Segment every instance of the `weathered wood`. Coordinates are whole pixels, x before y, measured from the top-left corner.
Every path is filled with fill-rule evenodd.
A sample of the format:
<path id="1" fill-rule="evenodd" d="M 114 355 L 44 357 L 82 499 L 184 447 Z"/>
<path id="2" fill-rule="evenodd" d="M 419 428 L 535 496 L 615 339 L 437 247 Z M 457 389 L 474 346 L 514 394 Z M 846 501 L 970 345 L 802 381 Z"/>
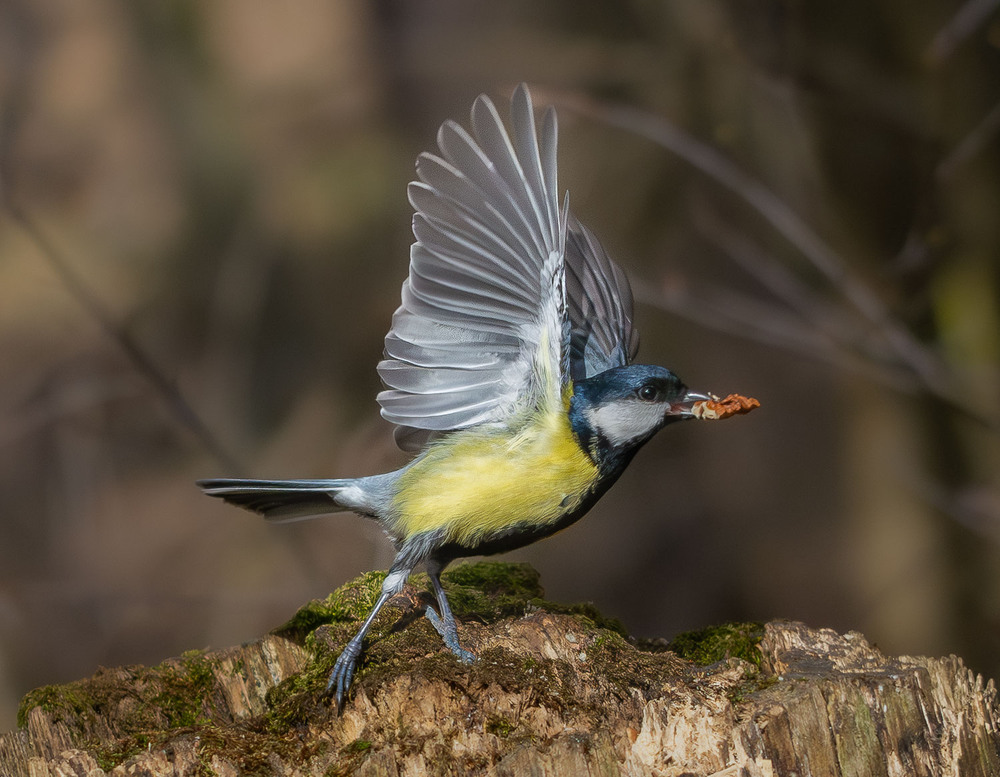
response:
<path id="1" fill-rule="evenodd" d="M 481 657 L 471 667 L 455 661 L 419 613 L 423 595 L 416 586 L 378 624 L 351 699 L 338 718 L 321 693 L 330 664 L 378 588 L 379 576 L 369 575 L 301 611 L 286 627 L 252 644 L 212 653 L 191 653 L 158 666 L 101 670 L 90 679 L 35 691 L 26 697 L 19 730 L 0 736 L 0 774 L 20 777 L 182 774 L 375 775 L 589 775 L 596 777 L 619 775 L 769 777 L 776 775 L 987 777 L 1000 774 L 997 695 L 993 684 L 973 675 L 958 658 L 887 658 L 855 632 L 844 635 L 791 622 L 766 623 L 749 642 L 754 627 L 711 631 L 673 644 L 702 663 L 690 662 L 659 646 L 637 645 L 622 637 L 620 628 L 587 608 L 566 608 L 540 602 L 536 575 L 524 566 L 486 564 L 459 568 L 447 582 L 462 623 L 462 640 Z"/>

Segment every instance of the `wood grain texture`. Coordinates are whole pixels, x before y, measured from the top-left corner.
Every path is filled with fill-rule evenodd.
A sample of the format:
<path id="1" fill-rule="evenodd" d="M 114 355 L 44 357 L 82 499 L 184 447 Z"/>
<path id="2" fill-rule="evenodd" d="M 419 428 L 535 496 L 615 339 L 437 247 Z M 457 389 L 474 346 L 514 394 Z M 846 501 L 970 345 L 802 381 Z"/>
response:
<path id="1" fill-rule="evenodd" d="M 238 648 L 181 657 L 152 668 L 132 667 L 102 670 L 87 680 L 30 694 L 22 729 L 0 736 L 0 774 L 22 777 L 53 775 L 235 775 L 239 774 L 399 776 L 436 775 L 627 775 L 741 777 L 989 776 L 1000 774 L 1000 740 L 995 686 L 970 672 L 959 658 L 888 657 L 860 636 L 780 621 L 764 625 L 757 646 L 760 664 L 731 656 L 702 667 L 661 648 L 642 649 L 590 614 L 526 601 L 521 612 L 461 623 L 463 639 L 481 658 L 474 666 L 461 665 L 442 649 L 418 608 L 424 594 L 411 588 L 379 625 L 351 699 L 338 718 L 321 694 L 326 670 L 353 624 L 347 621 L 289 630 Z"/>

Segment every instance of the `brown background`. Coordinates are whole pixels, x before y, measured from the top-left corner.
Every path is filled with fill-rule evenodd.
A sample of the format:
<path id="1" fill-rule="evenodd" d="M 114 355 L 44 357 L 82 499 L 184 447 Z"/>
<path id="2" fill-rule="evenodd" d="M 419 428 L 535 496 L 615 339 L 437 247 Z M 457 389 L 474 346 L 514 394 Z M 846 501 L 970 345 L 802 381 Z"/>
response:
<path id="1" fill-rule="evenodd" d="M 376 526 L 348 516 L 275 528 L 200 495 L 192 481 L 214 475 L 349 476 L 384 470 L 405 462 L 377 414 L 375 365 L 405 271 L 409 233 L 405 185 L 443 118 L 465 119 L 475 94 L 486 91 L 501 103 L 520 79 L 561 106 L 561 185 L 570 189 L 574 209 L 632 276 L 640 300 L 641 359 L 671 366 L 694 388 L 757 395 L 765 407 L 727 424 L 684 424 L 657 437 L 586 520 L 556 538 L 512 555 L 539 567 L 551 599 L 593 601 L 642 636 L 664 636 L 728 619 L 798 618 L 817 626 L 862 630 L 888 652 L 964 655 L 976 670 L 1000 675 L 1000 446 L 999 439 L 1000 23 L 993 3 L 829 2 L 690 0 L 608 2 L 163 2 L 0 1 L 0 188 L 52 245 L 48 250 L 7 210 L 0 216 L 0 728 L 11 727 L 18 697 L 31 687 L 91 674 L 99 664 L 150 663 L 191 648 L 236 644 L 280 623 L 299 604 L 392 557 Z M 637 133 L 640 117 L 669 122 L 700 142 L 694 161 L 729 160 L 716 178 Z M 168 383 L 158 388 L 121 339 L 136 344 Z M 183 406 L 202 418 L 212 442 L 195 432 Z M 627 105 L 618 127 L 594 114 Z M 96 301 L 110 316 L 110 333 L 88 307 Z M 801 218 L 785 236 L 769 218 Z M 737 195 L 730 186 L 748 181 L 760 187 Z"/>

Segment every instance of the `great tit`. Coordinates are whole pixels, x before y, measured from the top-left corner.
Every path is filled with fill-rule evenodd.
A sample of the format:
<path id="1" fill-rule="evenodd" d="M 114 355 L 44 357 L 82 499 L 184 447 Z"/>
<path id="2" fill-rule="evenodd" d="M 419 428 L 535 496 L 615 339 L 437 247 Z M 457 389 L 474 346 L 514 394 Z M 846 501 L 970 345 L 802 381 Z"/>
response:
<path id="1" fill-rule="evenodd" d="M 663 367 L 631 363 L 637 349 L 632 296 L 626 276 L 557 194 L 557 116 L 550 106 L 537 132 L 530 92 L 523 84 L 513 91 L 510 134 L 491 100 L 483 94 L 472 104 L 470 133 L 451 120 L 442 125 L 436 138 L 440 154 L 421 153 L 407 194 L 415 212 L 409 270 L 377 370 L 388 388 L 376 396 L 401 448 L 420 452 L 397 471 L 359 478 L 306 480 L 207 479 L 198 482 L 205 493 L 257 512 L 272 522 L 292 521 L 347 510 L 379 521 L 398 551 L 373 609 L 337 659 L 327 686 L 341 710 L 373 619 L 419 565 L 425 566 L 439 607 L 425 612 L 447 646 L 464 662 L 476 658 L 460 646 L 456 624 L 439 573 L 456 558 L 505 552 L 547 537 L 581 518 L 613 484 L 641 446 L 666 424 L 693 417 L 710 395 L 689 391 L 677 376 Z"/>

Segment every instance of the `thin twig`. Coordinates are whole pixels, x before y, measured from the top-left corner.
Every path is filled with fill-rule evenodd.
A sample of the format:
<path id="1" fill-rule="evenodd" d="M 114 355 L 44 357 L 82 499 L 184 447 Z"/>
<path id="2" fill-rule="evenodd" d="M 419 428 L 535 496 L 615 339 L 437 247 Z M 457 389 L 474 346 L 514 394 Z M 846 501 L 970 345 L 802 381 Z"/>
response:
<path id="1" fill-rule="evenodd" d="M 967 0 L 951 18 L 947 24 L 938 31 L 927 50 L 926 57 L 932 64 L 939 64 L 951 56 L 955 48 L 975 32 L 988 18 L 1000 4 L 1000 0 Z"/>
<path id="2" fill-rule="evenodd" d="M 993 108 L 980 123 L 975 126 L 939 163 L 935 170 L 935 176 L 940 181 L 946 181 L 952 177 L 958 167 L 974 157 L 983 149 L 1000 130 L 1000 102 Z"/>
<path id="3" fill-rule="evenodd" d="M 550 93 L 550 100 L 565 108 L 648 139 L 670 151 L 737 195 L 762 216 L 812 263 L 859 313 L 881 333 L 899 361 L 915 373 L 927 391 L 949 402 L 957 401 L 950 376 L 935 355 L 894 318 L 876 294 L 862 281 L 850 272 L 846 264 L 824 240 L 778 196 L 759 181 L 746 173 L 716 149 L 694 138 L 666 119 L 631 107 L 598 102 L 578 94 Z"/>
<path id="4" fill-rule="evenodd" d="M 804 321 L 831 339 L 844 344 L 856 340 L 858 330 L 849 314 L 843 314 L 831 304 L 821 299 L 783 264 L 744 235 L 739 233 L 727 222 L 716 214 L 700 208 L 695 215 L 694 224 L 703 238 L 721 251 L 744 271 L 760 283 L 790 308 L 800 314 Z"/>
<path id="5" fill-rule="evenodd" d="M 858 374 L 900 392 L 913 394 L 918 387 L 909 371 L 903 372 L 859 355 L 814 331 L 803 327 L 799 321 L 777 314 L 773 310 L 733 292 L 721 293 L 717 291 L 686 289 L 682 291 L 670 291 L 639 280 L 633 286 L 636 300 L 685 319 L 703 328 L 793 353 L 815 362 Z"/>
<path id="6" fill-rule="evenodd" d="M 40 250 L 43 256 L 63 283 L 69 293 L 98 324 L 102 331 L 121 348 L 134 368 L 150 382 L 155 390 L 164 400 L 170 412 L 181 425 L 189 430 L 212 456 L 229 471 L 244 472 L 237 459 L 226 450 L 183 396 L 175 384 L 133 337 L 115 321 L 113 315 L 93 293 L 34 220 L 28 214 L 9 199 L 0 197 L 0 202 L 13 221 L 19 225 Z"/>

